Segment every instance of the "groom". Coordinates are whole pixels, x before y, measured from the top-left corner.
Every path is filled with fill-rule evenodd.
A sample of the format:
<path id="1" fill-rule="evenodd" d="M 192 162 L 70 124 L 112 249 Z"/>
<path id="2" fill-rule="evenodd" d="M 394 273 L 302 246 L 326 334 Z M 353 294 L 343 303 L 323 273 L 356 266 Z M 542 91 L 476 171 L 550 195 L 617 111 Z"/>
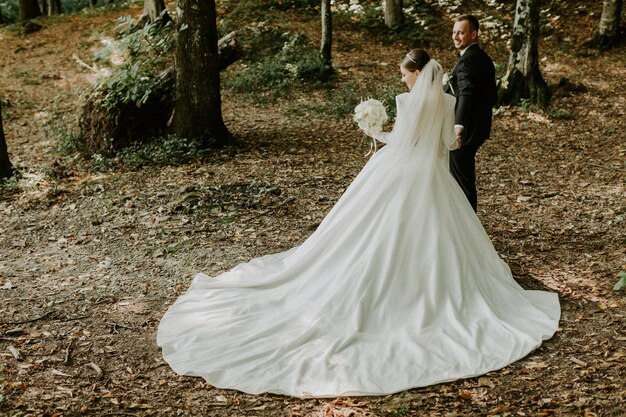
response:
<path id="1" fill-rule="evenodd" d="M 451 172 L 463 190 L 474 210 L 477 211 L 477 201 L 475 163 L 475 156 L 480 146 L 490 135 L 492 120 L 492 107 L 496 104 L 497 96 L 494 65 L 492 59 L 478 46 L 478 37 L 479 23 L 474 15 L 463 15 L 456 18 L 453 29 L 452 37 L 455 46 L 459 53 L 459 58 L 451 76 L 448 91 L 456 97 L 455 116 L 455 126 L 457 141 L 461 144 L 459 149 L 450 152 L 450 168 Z"/>

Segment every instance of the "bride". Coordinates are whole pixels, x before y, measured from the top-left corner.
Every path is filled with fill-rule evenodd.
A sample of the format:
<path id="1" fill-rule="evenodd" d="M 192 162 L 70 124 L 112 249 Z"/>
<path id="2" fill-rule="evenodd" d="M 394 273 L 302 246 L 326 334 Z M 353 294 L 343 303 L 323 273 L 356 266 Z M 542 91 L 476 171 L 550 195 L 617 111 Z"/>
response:
<path id="1" fill-rule="evenodd" d="M 331 397 L 343 395 L 380 395 L 487 373 L 502 368 L 528 354 L 556 332 L 561 311 L 556 293 L 524 290 L 515 282 L 507 265 L 500 259 L 468 201 L 448 170 L 448 149 L 456 147 L 453 111 L 455 99 L 442 92 L 442 67 L 422 50 L 412 50 L 404 59 L 399 69 L 410 91 L 396 97 L 397 117 L 392 131 L 377 137 L 387 144 L 371 158 L 313 234 L 299 246 L 285 252 L 256 258 L 214 278 L 198 273 L 187 292 L 178 298 L 161 320 L 156 339 L 165 359 L 178 374 L 204 377 L 211 385 L 253 393 L 267 392 L 301 397 Z"/>

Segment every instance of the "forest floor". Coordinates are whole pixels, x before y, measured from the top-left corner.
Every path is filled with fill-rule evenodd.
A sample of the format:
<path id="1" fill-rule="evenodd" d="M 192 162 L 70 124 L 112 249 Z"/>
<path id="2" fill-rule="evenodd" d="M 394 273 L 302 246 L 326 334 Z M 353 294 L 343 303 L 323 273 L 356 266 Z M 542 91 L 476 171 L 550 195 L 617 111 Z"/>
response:
<path id="1" fill-rule="evenodd" d="M 80 96 L 89 90 L 94 75 L 75 61 L 74 54 L 88 63 L 102 35 L 112 32 L 114 16 L 140 12 L 136 9 L 48 19 L 42 30 L 24 37 L 13 28 L 0 29 L 0 93 L 4 103 L 4 126 L 11 158 L 24 177 L 0 194 L 0 416 L 138 415 L 259 416 L 293 416 L 514 415 L 620 416 L 626 414 L 626 290 L 613 291 L 618 273 L 626 269 L 626 145 L 624 140 L 626 97 L 626 51 L 623 46 L 603 54 L 580 46 L 590 35 L 599 18 L 601 2 L 569 2 L 554 20 L 555 34 L 539 43 L 543 72 L 555 95 L 546 111 L 503 108 L 495 116 L 492 138 L 480 149 L 478 163 L 480 218 L 496 247 L 522 286 L 559 293 L 563 315 L 556 335 L 524 359 L 486 375 L 385 396 L 303 400 L 276 395 L 250 395 L 214 388 L 198 378 L 176 376 L 163 360 L 154 340 L 158 323 L 168 306 L 185 290 L 198 270 L 213 276 L 255 256 L 285 250 L 303 241 L 316 227 L 366 161 L 367 147 L 349 116 L 338 119 L 311 112 L 299 115 L 288 107 L 309 99 L 307 94 L 258 106 L 243 97 L 224 91 L 224 119 L 239 143 L 182 165 L 99 170 L 79 159 L 58 154 L 51 129 L 54 119 L 76 111 Z M 339 76 L 362 83 L 383 82 L 400 85 L 395 63 L 409 47 L 401 43 L 383 45 L 364 34 L 336 27 L 335 43 L 350 42 L 351 48 L 340 49 L 333 55 Z M 434 47 L 430 52 L 449 68 L 454 64 L 453 50 Z M 497 63 L 506 63 L 506 49 L 484 42 Z M 556 87 L 563 76 L 585 88 Z M 315 34 L 317 19 L 297 23 Z M 558 117 L 558 109 L 569 112 L 573 118 Z"/>

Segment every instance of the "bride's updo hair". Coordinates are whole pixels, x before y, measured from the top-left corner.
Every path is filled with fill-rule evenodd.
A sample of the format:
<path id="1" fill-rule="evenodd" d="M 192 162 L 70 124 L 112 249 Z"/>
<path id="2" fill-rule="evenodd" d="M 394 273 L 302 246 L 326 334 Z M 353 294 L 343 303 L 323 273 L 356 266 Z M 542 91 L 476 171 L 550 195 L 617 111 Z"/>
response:
<path id="1" fill-rule="evenodd" d="M 414 72 L 418 70 L 421 71 L 426 64 L 430 61 L 430 57 L 426 51 L 422 49 L 413 49 L 406 54 L 406 55 L 401 62 L 401 66 L 409 71 Z"/>

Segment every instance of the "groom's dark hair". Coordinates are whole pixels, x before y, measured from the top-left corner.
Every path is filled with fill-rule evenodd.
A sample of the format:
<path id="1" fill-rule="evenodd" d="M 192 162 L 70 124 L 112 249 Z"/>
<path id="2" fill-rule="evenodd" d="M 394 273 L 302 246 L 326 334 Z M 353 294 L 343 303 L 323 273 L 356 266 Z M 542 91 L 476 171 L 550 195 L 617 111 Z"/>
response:
<path id="1" fill-rule="evenodd" d="M 479 24 L 478 19 L 473 15 L 467 14 L 465 15 L 461 15 L 456 18 L 456 22 L 467 21 L 469 22 L 470 29 L 473 30 L 478 31 L 479 29 Z"/>

